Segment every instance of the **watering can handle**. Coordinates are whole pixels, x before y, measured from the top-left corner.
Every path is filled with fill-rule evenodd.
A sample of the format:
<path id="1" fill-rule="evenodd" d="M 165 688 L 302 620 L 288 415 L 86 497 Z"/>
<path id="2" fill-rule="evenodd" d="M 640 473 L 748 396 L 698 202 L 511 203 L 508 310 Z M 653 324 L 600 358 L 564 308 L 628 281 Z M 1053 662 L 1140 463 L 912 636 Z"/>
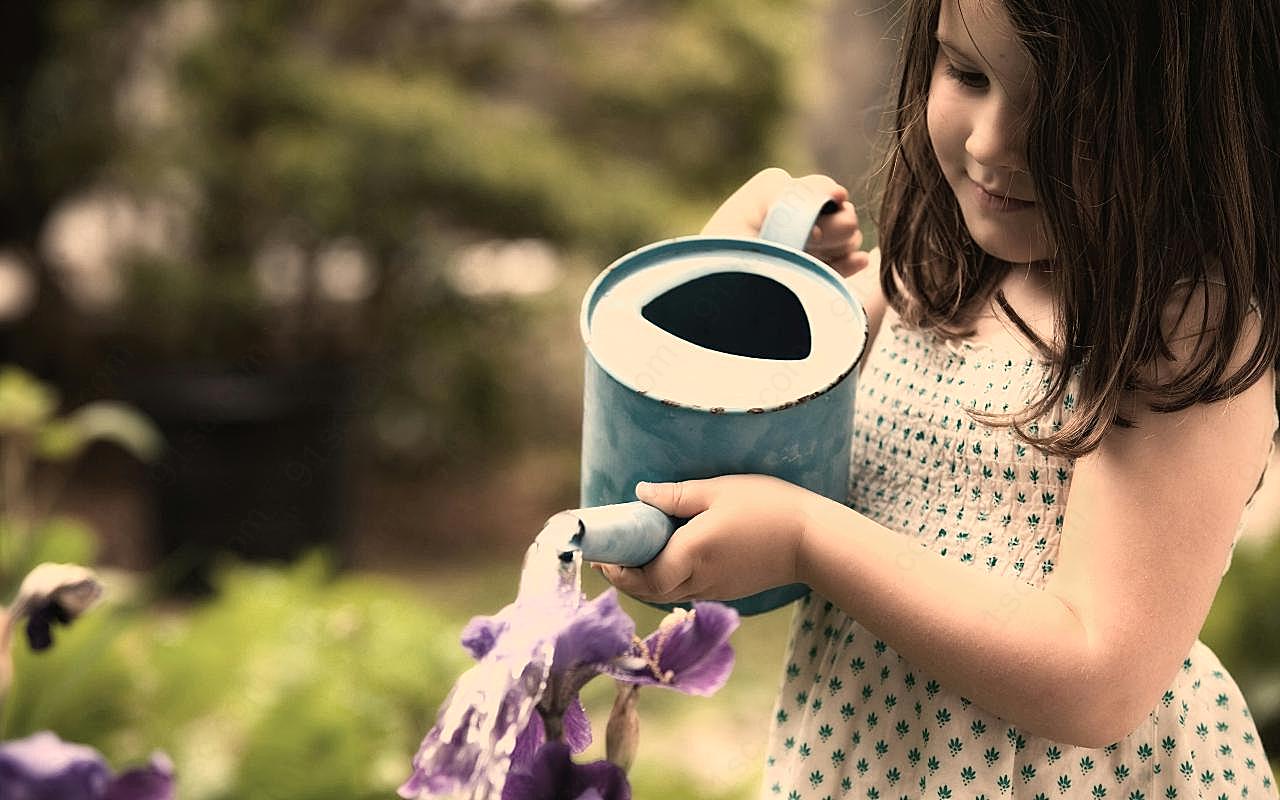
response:
<path id="1" fill-rule="evenodd" d="M 572 548 L 580 550 L 585 561 L 639 567 L 656 558 L 681 522 L 654 507 L 639 501 L 623 503 L 584 508 L 561 512 L 556 517 L 569 517 L 576 522 L 576 532 L 567 544 Z"/>
<path id="2" fill-rule="evenodd" d="M 769 209 L 762 225 L 759 237 L 798 250 L 803 250 L 818 216 L 836 212 L 841 208 L 834 200 L 798 179 L 793 179 Z"/>

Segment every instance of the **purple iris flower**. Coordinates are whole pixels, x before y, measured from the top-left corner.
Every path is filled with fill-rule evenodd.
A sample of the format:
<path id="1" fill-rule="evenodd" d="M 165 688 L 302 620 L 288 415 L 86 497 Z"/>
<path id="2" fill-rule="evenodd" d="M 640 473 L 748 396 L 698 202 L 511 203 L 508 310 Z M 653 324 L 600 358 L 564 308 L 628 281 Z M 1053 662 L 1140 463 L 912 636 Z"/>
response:
<path id="1" fill-rule="evenodd" d="M 655 633 L 643 640 L 636 636 L 634 623 L 619 605 L 617 591 L 611 588 L 589 601 L 580 595 L 555 607 L 551 617 L 546 607 L 531 608 L 518 600 L 495 615 L 474 617 L 463 631 L 462 644 L 479 663 L 460 679 L 414 759 L 414 772 L 399 791 L 404 798 L 428 797 L 476 787 L 503 787 L 503 800 L 534 800 L 541 798 L 584 800 L 626 800 L 630 795 L 623 770 L 609 762 L 575 765 L 569 755 L 583 751 L 592 741 L 591 727 L 578 697 L 583 685 L 603 673 L 630 684 L 666 686 L 690 694 L 708 695 L 722 687 L 733 667 L 733 653 L 727 639 L 739 623 L 737 612 L 719 603 L 696 603 L 692 612 L 678 611 L 666 617 Z M 478 714 L 472 702 L 487 703 L 493 686 L 506 686 L 502 701 L 487 716 Z M 495 782 L 494 769 L 501 767 L 503 757 L 488 741 L 510 749 L 503 782 Z"/>
<path id="2" fill-rule="evenodd" d="M 587 764 L 577 764 L 570 759 L 570 748 L 566 743 L 551 741 L 542 746 L 526 772 L 512 772 L 508 778 L 502 793 L 502 800 L 631 800 L 631 791 L 624 772 L 620 767 L 603 760 Z"/>
<path id="3" fill-rule="evenodd" d="M 549 623 L 545 606 L 532 610 L 517 601 L 493 616 L 474 617 L 463 631 L 462 644 L 479 662 L 473 670 L 496 667 L 524 669 L 518 681 L 511 685 L 497 710 L 491 736 L 495 741 L 513 728 L 517 729 L 508 772 L 526 772 L 546 740 L 561 741 L 578 753 L 592 742 L 589 722 L 578 698 L 578 690 L 612 659 L 627 653 L 634 639 L 634 623 L 618 605 L 616 592 L 611 590 L 592 600 L 566 604 Z M 461 678 L 435 726 L 429 731 L 414 761 L 414 773 L 400 789 L 401 796 L 411 798 L 451 792 L 489 780 L 487 754 L 480 749 L 488 745 L 468 739 L 468 731 L 484 723 L 468 708 L 460 716 L 448 717 L 452 704 L 467 701 L 456 694 Z M 530 631 L 546 631 L 531 637 Z"/>
<path id="4" fill-rule="evenodd" d="M 634 634 L 634 623 L 620 607 L 616 589 L 610 588 L 595 598 L 584 602 L 567 616 L 562 626 L 555 631 L 555 650 L 552 671 L 562 673 L 585 664 L 602 664 L 628 649 Z M 512 626 L 519 625 L 521 609 L 518 604 L 512 603 L 493 616 L 476 616 L 465 626 L 461 638 L 462 644 L 475 659 L 480 660 L 490 653 L 497 642 Z"/>
<path id="5" fill-rule="evenodd" d="M 710 695 L 723 686 L 732 670 L 734 655 L 728 639 L 739 623 L 738 613 L 729 606 L 713 602 L 694 602 L 692 612 L 678 609 L 664 619 L 655 632 L 642 641 L 635 641 L 628 658 L 614 660 L 604 672 L 621 681 L 643 685 L 665 686 L 692 695 Z"/>
<path id="6" fill-rule="evenodd" d="M 44 731 L 25 738 L 0 744 L 0 797 L 27 800 L 172 800 L 174 796 L 172 765 L 165 755 L 158 753 L 153 755 L 148 765 L 114 776 L 103 757 L 91 747 L 62 741 L 54 733 Z"/>
<path id="7" fill-rule="evenodd" d="M 562 739 L 570 748 L 572 753 L 580 753 L 589 747 L 593 739 L 590 722 L 578 697 L 574 697 L 562 717 Z M 519 736 L 511 760 L 514 769 L 531 763 L 540 747 L 547 741 L 546 726 L 541 712 L 531 716 L 529 723 Z"/>

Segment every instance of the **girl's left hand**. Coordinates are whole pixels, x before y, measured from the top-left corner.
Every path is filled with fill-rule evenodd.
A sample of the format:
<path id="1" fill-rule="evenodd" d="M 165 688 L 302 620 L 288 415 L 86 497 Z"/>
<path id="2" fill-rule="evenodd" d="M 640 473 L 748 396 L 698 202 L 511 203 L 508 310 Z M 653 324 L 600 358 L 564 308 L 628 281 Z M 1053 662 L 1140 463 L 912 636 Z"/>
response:
<path id="1" fill-rule="evenodd" d="M 598 565 L 607 580 L 623 592 L 644 601 L 664 603 L 684 602 L 694 599 L 728 600 L 744 597 L 766 589 L 796 582 L 796 553 L 806 526 L 808 505 L 817 495 L 783 480 L 761 475 L 733 475 L 704 480 L 638 485 L 636 497 L 672 516 L 691 519 L 678 529 L 655 560 L 642 567 Z"/>

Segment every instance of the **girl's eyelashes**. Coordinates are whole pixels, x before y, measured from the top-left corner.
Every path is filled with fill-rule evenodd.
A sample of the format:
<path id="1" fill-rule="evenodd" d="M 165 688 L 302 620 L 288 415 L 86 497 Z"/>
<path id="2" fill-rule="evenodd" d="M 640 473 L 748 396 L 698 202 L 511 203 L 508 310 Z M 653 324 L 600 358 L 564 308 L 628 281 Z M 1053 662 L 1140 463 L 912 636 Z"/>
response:
<path id="1" fill-rule="evenodd" d="M 959 69 L 950 61 L 946 59 L 945 66 L 945 73 L 947 77 L 968 88 L 975 89 L 983 89 L 987 87 L 989 83 L 988 79 L 983 73 L 963 70 Z"/>

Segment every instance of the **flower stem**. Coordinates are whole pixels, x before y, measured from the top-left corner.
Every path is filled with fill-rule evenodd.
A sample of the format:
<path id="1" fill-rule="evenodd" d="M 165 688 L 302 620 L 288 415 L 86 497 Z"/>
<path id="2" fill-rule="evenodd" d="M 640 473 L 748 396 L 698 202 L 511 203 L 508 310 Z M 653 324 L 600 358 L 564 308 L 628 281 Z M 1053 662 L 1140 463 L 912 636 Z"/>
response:
<path id="1" fill-rule="evenodd" d="M 539 707 L 539 713 L 543 715 L 543 720 L 546 736 L 548 741 L 563 741 L 563 717 L 561 714 L 545 713 Z"/>
<path id="2" fill-rule="evenodd" d="M 9 611 L 0 606 L 0 734 L 3 734 L 5 719 L 6 702 L 12 685 L 14 672 L 11 649 L 12 641 L 12 620 Z M 4 737 L 0 735 L 0 741 Z"/>
<path id="3" fill-rule="evenodd" d="M 633 762 L 638 748 L 639 732 L 639 719 L 636 707 L 639 685 L 616 680 L 617 691 L 606 729 L 606 759 L 621 768 L 624 773 L 628 772 Z"/>

